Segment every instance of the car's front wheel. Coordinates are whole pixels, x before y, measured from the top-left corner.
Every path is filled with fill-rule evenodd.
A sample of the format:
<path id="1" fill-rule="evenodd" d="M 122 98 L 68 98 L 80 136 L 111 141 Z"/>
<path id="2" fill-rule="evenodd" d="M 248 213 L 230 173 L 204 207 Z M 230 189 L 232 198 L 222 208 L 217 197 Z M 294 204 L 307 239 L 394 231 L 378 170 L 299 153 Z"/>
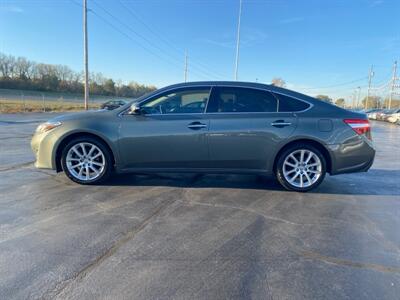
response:
<path id="1" fill-rule="evenodd" d="M 326 172 L 326 161 L 324 157 L 318 149 L 310 145 L 304 144 L 296 144 L 286 149 L 279 157 L 277 163 L 276 175 L 278 180 L 283 187 L 289 190 L 304 192 L 308 191 L 318 186 L 324 179 Z"/>
<path id="2" fill-rule="evenodd" d="M 68 177 L 75 182 L 82 184 L 97 184 L 107 179 L 110 175 L 112 167 L 112 161 L 110 152 L 104 144 L 95 138 L 89 137 L 82 137 L 80 138 L 76 138 L 69 142 L 63 150 L 61 158 L 61 163 L 63 170 Z"/>

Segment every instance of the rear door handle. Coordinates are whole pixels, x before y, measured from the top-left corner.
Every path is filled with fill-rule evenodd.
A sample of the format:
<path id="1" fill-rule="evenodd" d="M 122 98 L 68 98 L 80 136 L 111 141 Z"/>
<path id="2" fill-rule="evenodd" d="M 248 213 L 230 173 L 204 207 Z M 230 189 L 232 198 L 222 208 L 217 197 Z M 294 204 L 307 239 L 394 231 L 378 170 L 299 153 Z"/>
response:
<path id="1" fill-rule="evenodd" d="M 207 126 L 206 124 L 199 122 L 192 122 L 194 123 L 190 123 L 188 126 L 189 129 L 196 130 L 204 128 L 208 127 Z"/>
<path id="2" fill-rule="evenodd" d="M 271 125 L 275 127 L 283 127 L 292 125 L 292 123 L 290 122 L 286 122 L 283 120 L 278 120 L 271 123 Z"/>

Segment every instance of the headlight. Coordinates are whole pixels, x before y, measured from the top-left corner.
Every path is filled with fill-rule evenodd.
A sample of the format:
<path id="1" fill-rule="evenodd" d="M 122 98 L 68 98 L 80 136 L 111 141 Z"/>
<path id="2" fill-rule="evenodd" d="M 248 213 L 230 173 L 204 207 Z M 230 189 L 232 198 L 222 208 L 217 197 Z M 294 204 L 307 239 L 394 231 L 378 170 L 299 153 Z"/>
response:
<path id="1" fill-rule="evenodd" d="M 57 121 L 55 122 L 50 121 L 43 123 L 38 126 L 36 130 L 36 133 L 43 133 L 51 130 L 61 125 L 62 125 L 62 123 Z"/>

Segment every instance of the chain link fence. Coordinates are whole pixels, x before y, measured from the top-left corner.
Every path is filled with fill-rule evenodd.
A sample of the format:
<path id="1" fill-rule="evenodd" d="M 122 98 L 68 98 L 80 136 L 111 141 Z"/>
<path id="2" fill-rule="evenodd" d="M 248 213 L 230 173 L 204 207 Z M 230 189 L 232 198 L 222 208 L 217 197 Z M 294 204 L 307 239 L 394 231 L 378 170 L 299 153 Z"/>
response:
<path id="1" fill-rule="evenodd" d="M 32 112 L 68 111 L 79 110 L 84 110 L 84 98 L 83 94 L 58 93 L 34 91 L 25 91 L 6 89 L 0 89 L 0 112 L 5 113 Z M 129 100 L 131 99 L 111 96 L 99 96 L 95 95 L 90 97 L 89 102 L 89 108 L 94 109 L 98 109 L 102 103 L 111 100 Z"/>

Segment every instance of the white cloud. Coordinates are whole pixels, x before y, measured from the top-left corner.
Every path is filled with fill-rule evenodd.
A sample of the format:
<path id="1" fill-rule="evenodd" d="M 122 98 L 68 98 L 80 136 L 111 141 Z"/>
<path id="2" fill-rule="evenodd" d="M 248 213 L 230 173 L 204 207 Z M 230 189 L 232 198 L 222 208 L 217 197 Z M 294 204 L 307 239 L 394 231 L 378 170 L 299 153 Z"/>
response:
<path id="1" fill-rule="evenodd" d="M 241 38 L 240 45 L 245 48 L 250 47 L 263 41 L 268 38 L 268 34 L 264 32 L 257 29 L 251 28 L 243 28 L 241 34 Z M 207 38 L 200 38 L 195 41 L 205 43 L 216 46 L 224 48 L 236 48 L 236 36 L 232 34 L 222 34 L 219 40 Z"/>
<path id="2" fill-rule="evenodd" d="M 382 40 L 382 45 L 381 50 L 388 52 L 392 52 L 398 51 L 398 50 L 400 47 L 400 37 L 389 37 L 387 38 Z"/>
<path id="3" fill-rule="evenodd" d="M 380 5 L 384 3 L 384 1 L 382 0 L 377 0 L 373 1 L 370 5 L 370 7 L 375 7 Z"/>
<path id="4" fill-rule="evenodd" d="M 294 18 L 289 18 L 280 20 L 279 24 L 290 24 L 299 22 L 304 21 L 304 18 L 302 17 L 292 17 Z"/>
<path id="5" fill-rule="evenodd" d="M 14 5 L 3 5 L 5 6 L 0 6 L 0 11 L 12 13 L 22 13 L 25 11 L 22 8 Z"/>
<path id="6" fill-rule="evenodd" d="M 232 48 L 234 47 L 234 43 L 231 41 L 227 41 L 215 40 L 207 38 L 201 38 L 196 40 L 199 42 L 204 43 L 220 47 L 227 48 Z"/>

